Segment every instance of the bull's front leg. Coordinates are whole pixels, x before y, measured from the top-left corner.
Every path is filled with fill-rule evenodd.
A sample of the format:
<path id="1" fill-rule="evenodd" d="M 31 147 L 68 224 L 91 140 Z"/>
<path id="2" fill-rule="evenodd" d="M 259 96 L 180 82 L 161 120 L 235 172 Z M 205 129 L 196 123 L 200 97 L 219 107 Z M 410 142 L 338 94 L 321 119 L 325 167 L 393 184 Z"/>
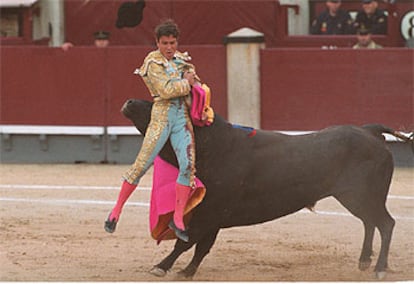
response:
<path id="1" fill-rule="evenodd" d="M 174 263 L 181 254 L 191 248 L 194 244 L 190 238 L 190 242 L 184 242 L 178 239 L 175 244 L 173 251 L 164 259 L 158 264 L 153 267 L 150 271 L 150 273 L 158 277 L 164 277 L 166 274 L 168 270 L 170 270 Z"/>

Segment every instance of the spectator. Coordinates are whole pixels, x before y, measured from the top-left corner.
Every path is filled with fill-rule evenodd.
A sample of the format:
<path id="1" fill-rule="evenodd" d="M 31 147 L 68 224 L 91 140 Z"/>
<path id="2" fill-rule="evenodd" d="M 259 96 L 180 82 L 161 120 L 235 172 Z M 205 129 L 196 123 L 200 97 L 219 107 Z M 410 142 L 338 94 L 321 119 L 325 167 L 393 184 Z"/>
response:
<path id="1" fill-rule="evenodd" d="M 110 43 L 109 39 L 110 37 L 110 33 L 106 31 L 102 31 L 102 30 L 94 33 L 94 45 L 99 48 L 108 47 Z M 66 42 L 62 44 L 61 48 L 65 51 L 66 51 L 73 47 L 75 45 L 74 44 L 70 42 Z"/>
<path id="2" fill-rule="evenodd" d="M 330 0 L 326 2 L 327 9 L 318 16 L 313 22 L 311 26 L 311 34 L 331 35 L 350 34 L 352 33 L 352 21 L 349 13 L 341 9 L 340 8 L 341 4 L 341 0 Z"/>
<path id="3" fill-rule="evenodd" d="M 372 34 L 387 34 L 387 17 L 384 12 L 384 11 L 378 8 L 378 2 L 374 0 L 362 0 L 362 9 L 357 14 L 354 24 L 354 29 L 357 30 L 363 25 L 372 32 Z"/>
<path id="4" fill-rule="evenodd" d="M 100 48 L 104 47 L 108 47 L 110 43 L 109 39 L 110 35 L 110 33 L 106 31 L 98 31 L 94 33 L 94 42 L 95 46 Z"/>
<path id="5" fill-rule="evenodd" d="M 366 26 L 362 25 L 362 27 L 358 29 L 357 34 L 357 38 L 358 42 L 353 46 L 353 49 L 375 49 L 382 48 L 382 46 L 378 44 L 373 41 L 371 36 L 372 34 L 370 30 L 364 27 Z"/>

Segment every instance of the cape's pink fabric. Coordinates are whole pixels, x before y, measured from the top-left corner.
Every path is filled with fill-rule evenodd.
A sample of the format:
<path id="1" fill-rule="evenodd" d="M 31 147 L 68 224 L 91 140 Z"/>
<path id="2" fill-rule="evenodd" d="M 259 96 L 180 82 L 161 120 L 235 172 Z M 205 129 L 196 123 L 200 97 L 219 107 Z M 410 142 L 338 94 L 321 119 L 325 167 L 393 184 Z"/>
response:
<path id="1" fill-rule="evenodd" d="M 211 124 L 210 122 L 202 120 L 202 115 L 204 111 L 206 100 L 206 95 L 204 89 L 200 86 L 194 85 L 192 89 L 192 98 L 191 113 L 191 117 L 194 125 L 199 126 L 203 126 L 207 125 L 207 126 Z"/>
<path id="2" fill-rule="evenodd" d="M 179 172 L 177 168 L 157 156 L 154 161 L 153 170 L 153 183 L 151 196 L 150 211 L 150 229 L 152 233 L 157 225 L 160 216 L 174 211 L 175 207 L 175 187 L 177 178 Z M 196 184 L 196 188 L 204 187 L 203 183 L 197 178 L 195 180 Z"/>

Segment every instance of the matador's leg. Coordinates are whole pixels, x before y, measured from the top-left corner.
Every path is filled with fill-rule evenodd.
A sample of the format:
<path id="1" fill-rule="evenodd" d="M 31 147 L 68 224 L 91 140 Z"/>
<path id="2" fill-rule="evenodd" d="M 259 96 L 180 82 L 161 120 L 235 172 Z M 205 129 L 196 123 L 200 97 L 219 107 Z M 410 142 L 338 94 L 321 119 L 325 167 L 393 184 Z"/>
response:
<path id="1" fill-rule="evenodd" d="M 115 231 L 116 225 L 125 203 L 136 188 L 141 178 L 152 164 L 156 156 L 165 144 L 169 136 L 170 130 L 170 125 L 168 122 L 168 105 L 157 106 L 154 103 L 152 114 L 158 118 L 152 120 L 148 127 L 140 150 L 134 163 L 127 172 L 123 176 L 124 180 L 115 206 L 111 212 L 106 222 L 104 227 L 106 231 L 111 233 Z"/>
<path id="2" fill-rule="evenodd" d="M 191 187 L 194 183 L 195 163 L 195 149 L 194 134 L 191 122 L 186 111 L 182 106 L 182 112 L 176 124 L 173 126 L 170 138 L 173 148 L 176 154 L 179 165 L 179 174 L 176 185 L 176 202 L 173 220 L 170 224 L 170 228 L 174 230 L 177 236 L 182 240 L 188 242 L 189 238 L 185 226 L 183 219 L 184 211 L 185 207 L 190 195 Z"/>

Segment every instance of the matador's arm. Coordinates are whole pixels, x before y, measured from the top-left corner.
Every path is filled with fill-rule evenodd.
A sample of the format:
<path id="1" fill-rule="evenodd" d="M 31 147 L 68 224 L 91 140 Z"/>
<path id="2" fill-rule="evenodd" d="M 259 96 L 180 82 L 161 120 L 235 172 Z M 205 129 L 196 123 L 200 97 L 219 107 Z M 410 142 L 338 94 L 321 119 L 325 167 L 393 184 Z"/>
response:
<path id="1" fill-rule="evenodd" d="M 148 80 L 152 87 L 154 94 L 159 96 L 164 99 L 168 99 L 185 96 L 190 93 L 191 87 L 188 80 L 181 78 L 178 73 L 170 76 L 165 72 L 164 66 L 154 63 L 148 67 L 148 71 L 146 75 Z"/>

